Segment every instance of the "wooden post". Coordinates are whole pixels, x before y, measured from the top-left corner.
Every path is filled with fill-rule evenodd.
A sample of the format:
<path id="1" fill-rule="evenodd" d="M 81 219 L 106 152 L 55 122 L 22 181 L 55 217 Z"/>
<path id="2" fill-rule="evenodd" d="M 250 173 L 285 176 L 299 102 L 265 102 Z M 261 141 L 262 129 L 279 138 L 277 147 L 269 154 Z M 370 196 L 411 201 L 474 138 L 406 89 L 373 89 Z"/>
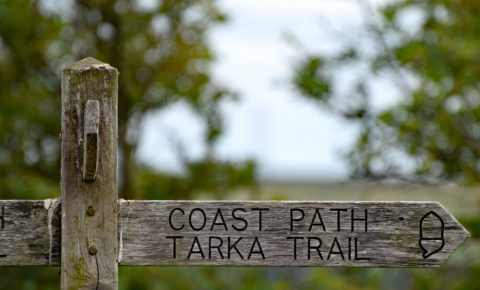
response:
<path id="1" fill-rule="evenodd" d="M 61 279 L 61 289 L 118 289 L 118 270 L 117 255 L 118 251 L 117 232 L 117 122 L 118 71 L 109 65 L 92 58 L 86 58 L 63 69 L 62 86 L 62 158 L 61 168 L 62 214 Z"/>

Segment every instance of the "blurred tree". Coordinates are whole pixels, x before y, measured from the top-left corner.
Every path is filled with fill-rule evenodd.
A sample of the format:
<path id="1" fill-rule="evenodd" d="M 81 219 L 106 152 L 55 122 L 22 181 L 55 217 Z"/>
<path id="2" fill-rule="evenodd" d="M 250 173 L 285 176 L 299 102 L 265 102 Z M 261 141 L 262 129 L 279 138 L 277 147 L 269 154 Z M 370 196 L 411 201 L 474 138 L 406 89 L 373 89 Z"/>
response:
<path id="1" fill-rule="evenodd" d="M 215 0 L 187 1 L 128 1 L 124 0 L 70 1 L 1 1 L 0 7 L 0 102 L 0 197 L 30 198 L 51 196 L 58 193 L 59 170 L 60 88 L 61 67 L 87 56 L 92 56 L 119 68 L 119 135 L 121 196 L 125 198 L 140 198 L 139 184 L 153 184 L 157 180 L 171 180 L 169 191 L 156 191 L 164 194 L 155 198 L 184 198 L 195 191 L 197 180 L 211 184 L 208 190 L 219 191 L 238 186 L 254 186 L 254 164 L 250 160 L 243 164 L 216 160 L 213 153 L 216 142 L 223 132 L 223 119 L 218 107 L 222 101 L 235 98 L 234 94 L 211 79 L 209 66 L 214 58 L 208 42 L 208 32 L 212 26 L 225 21 L 225 15 L 216 7 Z M 185 174 L 179 177 L 137 169 L 135 155 L 138 146 L 140 129 L 146 114 L 159 111 L 178 101 L 189 105 L 200 118 L 204 126 L 206 154 L 201 160 L 190 160 L 184 155 L 178 157 L 183 163 Z M 218 166 L 230 170 L 231 174 L 227 175 L 220 173 Z M 205 175 L 199 177 L 194 169 L 201 166 Z"/>
<path id="2" fill-rule="evenodd" d="M 36 2 L 25 0 L 0 2 L 0 145 L 0 198 L 30 198 L 50 196 L 59 192 L 58 186 L 59 178 L 59 134 L 60 98 L 59 90 L 60 84 L 57 72 L 58 59 L 53 59 L 56 41 L 63 28 L 63 23 L 59 16 L 45 15 Z"/>
<path id="3" fill-rule="evenodd" d="M 480 2 L 473 0 L 426 0 L 422 1 L 400 0 L 387 1 L 378 10 L 369 4 L 374 1 L 356 0 L 364 15 L 365 25 L 361 31 L 351 31 L 341 34 L 339 40 L 341 48 L 332 52 L 314 53 L 305 52 L 294 69 L 292 83 L 303 96 L 320 107 L 355 124 L 360 130 L 355 145 L 347 155 L 352 171 L 352 177 L 360 179 L 379 179 L 392 178 L 410 181 L 433 182 L 448 180 L 472 183 L 480 181 L 480 87 L 477 82 L 480 78 L 479 56 Z M 411 270 L 389 269 L 347 269 L 333 280 L 332 271 L 327 271 L 329 278 L 322 278 L 323 270 L 316 270 L 313 279 L 318 278 L 316 286 L 332 282 L 327 289 L 335 289 L 338 284 L 343 289 L 478 289 L 479 283 L 472 274 L 479 270 L 478 255 L 468 250 L 458 256 L 456 261 L 453 256 L 440 270 L 431 271 L 420 269 Z M 478 250 L 479 215 L 475 215 L 464 220 L 475 237 L 469 246 Z M 389 93 L 387 88 L 392 88 L 392 94 L 399 94 L 400 98 L 395 105 L 387 108 L 378 105 L 379 91 L 384 95 Z M 340 283 L 348 279 L 353 282 L 345 286 Z"/>
<path id="4" fill-rule="evenodd" d="M 232 92 L 213 81 L 210 74 L 210 65 L 214 59 L 208 39 L 210 28 L 227 20 L 217 6 L 215 0 L 151 0 L 147 1 L 105 0 L 84 1 L 36 0 L 0 1 L 0 199 L 23 199 L 50 198 L 59 195 L 60 165 L 60 88 L 61 68 L 84 57 L 92 56 L 119 69 L 119 153 L 121 192 L 122 198 L 183 199 L 200 192 L 214 193 L 217 198 L 236 187 L 255 187 L 255 165 L 252 161 L 236 162 L 216 160 L 214 152 L 216 143 L 224 130 L 220 106 L 221 102 L 236 98 Z M 199 117 L 204 128 L 205 155 L 199 159 L 191 160 L 181 150 L 177 150 L 185 172 L 180 176 L 156 172 L 144 164 L 137 168 L 135 156 L 139 141 L 139 133 L 145 116 L 164 109 L 176 102 L 187 104 Z M 30 268 L 3 268 L 0 273 L 0 289 L 59 289 L 58 269 Z M 136 281 L 128 272 L 123 274 L 123 287 L 130 287 L 129 281 Z M 190 144 L 177 144 L 180 149 Z"/>
<path id="5" fill-rule="evenodd" d="M 358 178 L 382 178 L 391 177 L 411 179 L 420 176 L 423 181 L 446 179 L 467 182 L 478 182 L 480 178 L 480 99 L 479 81 L 480 75 L 479 57 L 480 43 L 478 36 L 480 24 L 480 2 L 473 0 L 459 0 L 455 1 L 433 0 L 417 1 L 399 0 L 389 2 L 377 11 L 365 1 L 357 1 L 365 13 L 366 25 L 364 30 L 348 39 L 343 49 L 332 54 L 308 54 L 297 66 L 293 81 L 296 87 L 302 94 L 339 115 L 358 124 L 361 132 L 354 147 L 348 156 L 353 168 L 352 175 Z M 387 109 L 379 109 L 372 98 L 375 82 L 382 81 L 387 77 L 396 86 L 402 97 L 398 104 Z M 414 169 L 408 173 L 403 170 L 406 158 Z M 351 79 L 338 83 L 342 74 L 348 74 Z"/>

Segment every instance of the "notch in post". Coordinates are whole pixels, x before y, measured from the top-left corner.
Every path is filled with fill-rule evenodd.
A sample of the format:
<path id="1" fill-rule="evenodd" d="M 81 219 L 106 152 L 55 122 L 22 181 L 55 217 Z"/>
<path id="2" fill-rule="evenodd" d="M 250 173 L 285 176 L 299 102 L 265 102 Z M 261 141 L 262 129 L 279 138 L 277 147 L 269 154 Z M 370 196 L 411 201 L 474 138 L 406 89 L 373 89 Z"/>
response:
<path id="1" fill-rule="evenodd" d="M 98 162 L 99 127 L 100 111 L 99 100 L 87 100 L 84 113 L 84 136 L 83 159 L 83 180 L 88 181 L 94 181 L 96 177 Z"/>

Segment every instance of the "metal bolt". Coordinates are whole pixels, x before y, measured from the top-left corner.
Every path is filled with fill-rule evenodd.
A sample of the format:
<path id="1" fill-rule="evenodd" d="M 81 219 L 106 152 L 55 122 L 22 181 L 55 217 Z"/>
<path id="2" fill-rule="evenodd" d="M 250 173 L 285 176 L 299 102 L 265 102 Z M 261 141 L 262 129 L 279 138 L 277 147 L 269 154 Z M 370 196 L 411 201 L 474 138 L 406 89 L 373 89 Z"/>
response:
<path id="1" fill-rule="evenodd" d="M 95 210 L 92 206 L 89 206 L 87 210 L 87 215 L 90 216 L 94 216 L 96 211 Z"/>
<path id="2" fill-rule="evenodd" d="M 97 250 L 95 246 L 90 246 L 89 249 L 89 254 L 91 255 L 95 255 L 97 254 Z"/>

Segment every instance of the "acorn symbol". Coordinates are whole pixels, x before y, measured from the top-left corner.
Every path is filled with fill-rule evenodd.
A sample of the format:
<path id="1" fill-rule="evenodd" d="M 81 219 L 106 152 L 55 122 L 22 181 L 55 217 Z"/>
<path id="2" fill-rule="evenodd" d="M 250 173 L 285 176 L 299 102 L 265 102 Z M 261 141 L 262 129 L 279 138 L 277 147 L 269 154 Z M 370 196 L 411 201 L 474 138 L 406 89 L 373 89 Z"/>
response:
<path id="1" fill-rule="evenodd" d="M 438 252 L 443 248 L 444 244 L 444 223 L 442 219 L 438 214 L 433 211 L 430 211 L 421 218 L 420 223 L 420 234 L 419 245 L 423 252 L 423 258 L 427 258 L 434 254 Z"/>

